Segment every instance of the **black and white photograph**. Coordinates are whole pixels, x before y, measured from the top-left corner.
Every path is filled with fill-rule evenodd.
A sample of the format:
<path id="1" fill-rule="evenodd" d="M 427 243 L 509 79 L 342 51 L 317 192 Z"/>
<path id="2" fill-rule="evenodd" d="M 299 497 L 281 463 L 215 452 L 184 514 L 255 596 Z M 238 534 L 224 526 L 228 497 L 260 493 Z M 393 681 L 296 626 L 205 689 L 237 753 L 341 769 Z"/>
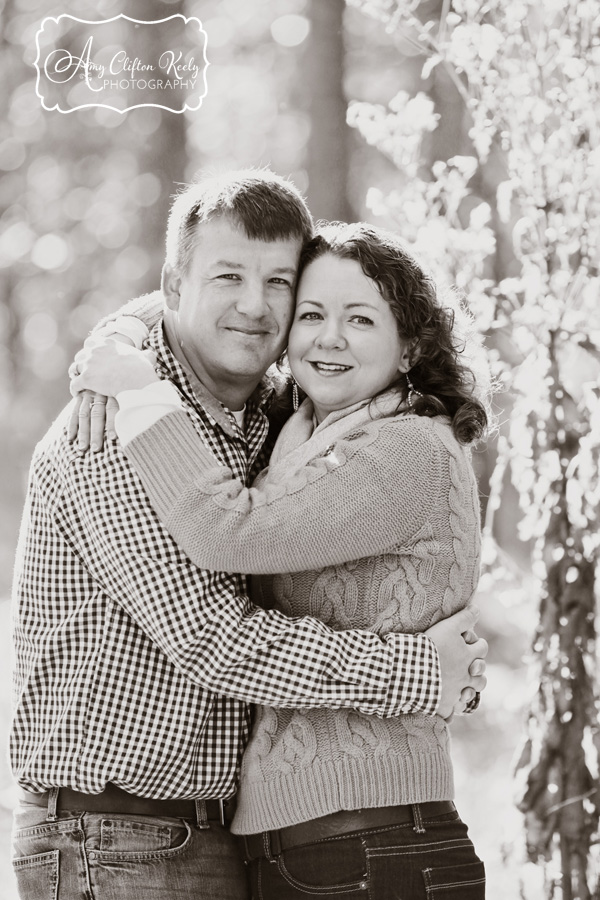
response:
<path id="1" fill-rule="evenodd" d="M 600 0 L 38 0 L 0 0 L 0 286 L 0 684 L 0 900 L 523 900 L 600 900 L 600 270 Z"/>

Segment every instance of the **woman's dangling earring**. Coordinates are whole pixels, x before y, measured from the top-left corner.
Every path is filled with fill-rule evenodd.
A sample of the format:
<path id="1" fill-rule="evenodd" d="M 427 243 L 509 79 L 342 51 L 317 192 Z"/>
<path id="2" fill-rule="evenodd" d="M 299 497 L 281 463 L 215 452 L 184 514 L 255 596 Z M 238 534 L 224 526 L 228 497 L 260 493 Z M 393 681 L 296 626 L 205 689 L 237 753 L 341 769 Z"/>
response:
<path id="1" fill-rule="evenodd" d="M 408 373 L 406 373 L 406 379 L 408 391 L 407 397 L 408 407 L 411 408 L 413 407 L 415 399 L 423 396 L 421 392 L 415 389 L 415 388 L 411 381 Z"/>
<path id="2" fill-rule="evenodd" d="M 294 378 L 292 381 L 292 401 L 294 413 L 298 410 L 300 403 L 299 398 L 298 386 Z"/>

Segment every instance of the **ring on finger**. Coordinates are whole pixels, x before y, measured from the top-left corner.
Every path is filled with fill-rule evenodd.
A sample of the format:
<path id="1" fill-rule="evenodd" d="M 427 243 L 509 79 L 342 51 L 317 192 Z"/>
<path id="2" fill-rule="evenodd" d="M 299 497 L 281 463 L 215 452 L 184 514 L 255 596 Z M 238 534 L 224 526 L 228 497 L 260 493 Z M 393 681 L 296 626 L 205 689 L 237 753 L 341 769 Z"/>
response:
<path id="1" fill-rule="evenodd" d="M 466 704 L 464 712 L 467 714 L 474 712 L 478 708 L 480 701 L 481 696 L 480 692 L 476 692 L 474 697 Z"/>

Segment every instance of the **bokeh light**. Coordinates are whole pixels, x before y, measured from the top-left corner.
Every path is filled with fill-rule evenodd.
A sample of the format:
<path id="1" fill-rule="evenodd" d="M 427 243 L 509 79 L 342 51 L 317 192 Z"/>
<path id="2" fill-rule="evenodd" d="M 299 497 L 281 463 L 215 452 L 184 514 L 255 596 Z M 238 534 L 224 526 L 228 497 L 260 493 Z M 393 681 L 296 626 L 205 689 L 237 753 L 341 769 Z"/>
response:
<path id="1" fill-rule="evenodd" d="M 310 25 L 309 21 L 306 17 L 297 15 L 286 15 L 275 19 L 271 26 L 271 34 L 276 42 L 285 47 L 295 47 L 303 43 L 308 36 L 310 29 Z"/>

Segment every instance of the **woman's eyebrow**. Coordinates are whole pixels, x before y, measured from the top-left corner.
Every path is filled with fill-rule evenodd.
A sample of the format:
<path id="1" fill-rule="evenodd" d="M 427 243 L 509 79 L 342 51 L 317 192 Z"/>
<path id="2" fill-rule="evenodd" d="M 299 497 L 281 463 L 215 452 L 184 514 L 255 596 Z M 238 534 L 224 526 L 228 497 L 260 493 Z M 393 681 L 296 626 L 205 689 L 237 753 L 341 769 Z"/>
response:
<path id="1" fill-rule="evenodd" d="M 363 302 L 357 302 L 345 304 L 345 308 L 366 307 L 377 311 L 378 307 L 374 305 L 367 302 L 361 301 Z"/>
<path id="2" fill-rule="evenodd" d="M 353 302 L 344 304 L 344 309 L 350 309 L 360 307 L 365 307 L 377 311 L 378 307 L 377 306 L 364 301 L 360 302 Z M 309 303 L 320 308 L 324 308 L 326 306 L 323 303 L 309 298 L 304 298 L 296 305 L 301 305 L 304 303 Z"/>

